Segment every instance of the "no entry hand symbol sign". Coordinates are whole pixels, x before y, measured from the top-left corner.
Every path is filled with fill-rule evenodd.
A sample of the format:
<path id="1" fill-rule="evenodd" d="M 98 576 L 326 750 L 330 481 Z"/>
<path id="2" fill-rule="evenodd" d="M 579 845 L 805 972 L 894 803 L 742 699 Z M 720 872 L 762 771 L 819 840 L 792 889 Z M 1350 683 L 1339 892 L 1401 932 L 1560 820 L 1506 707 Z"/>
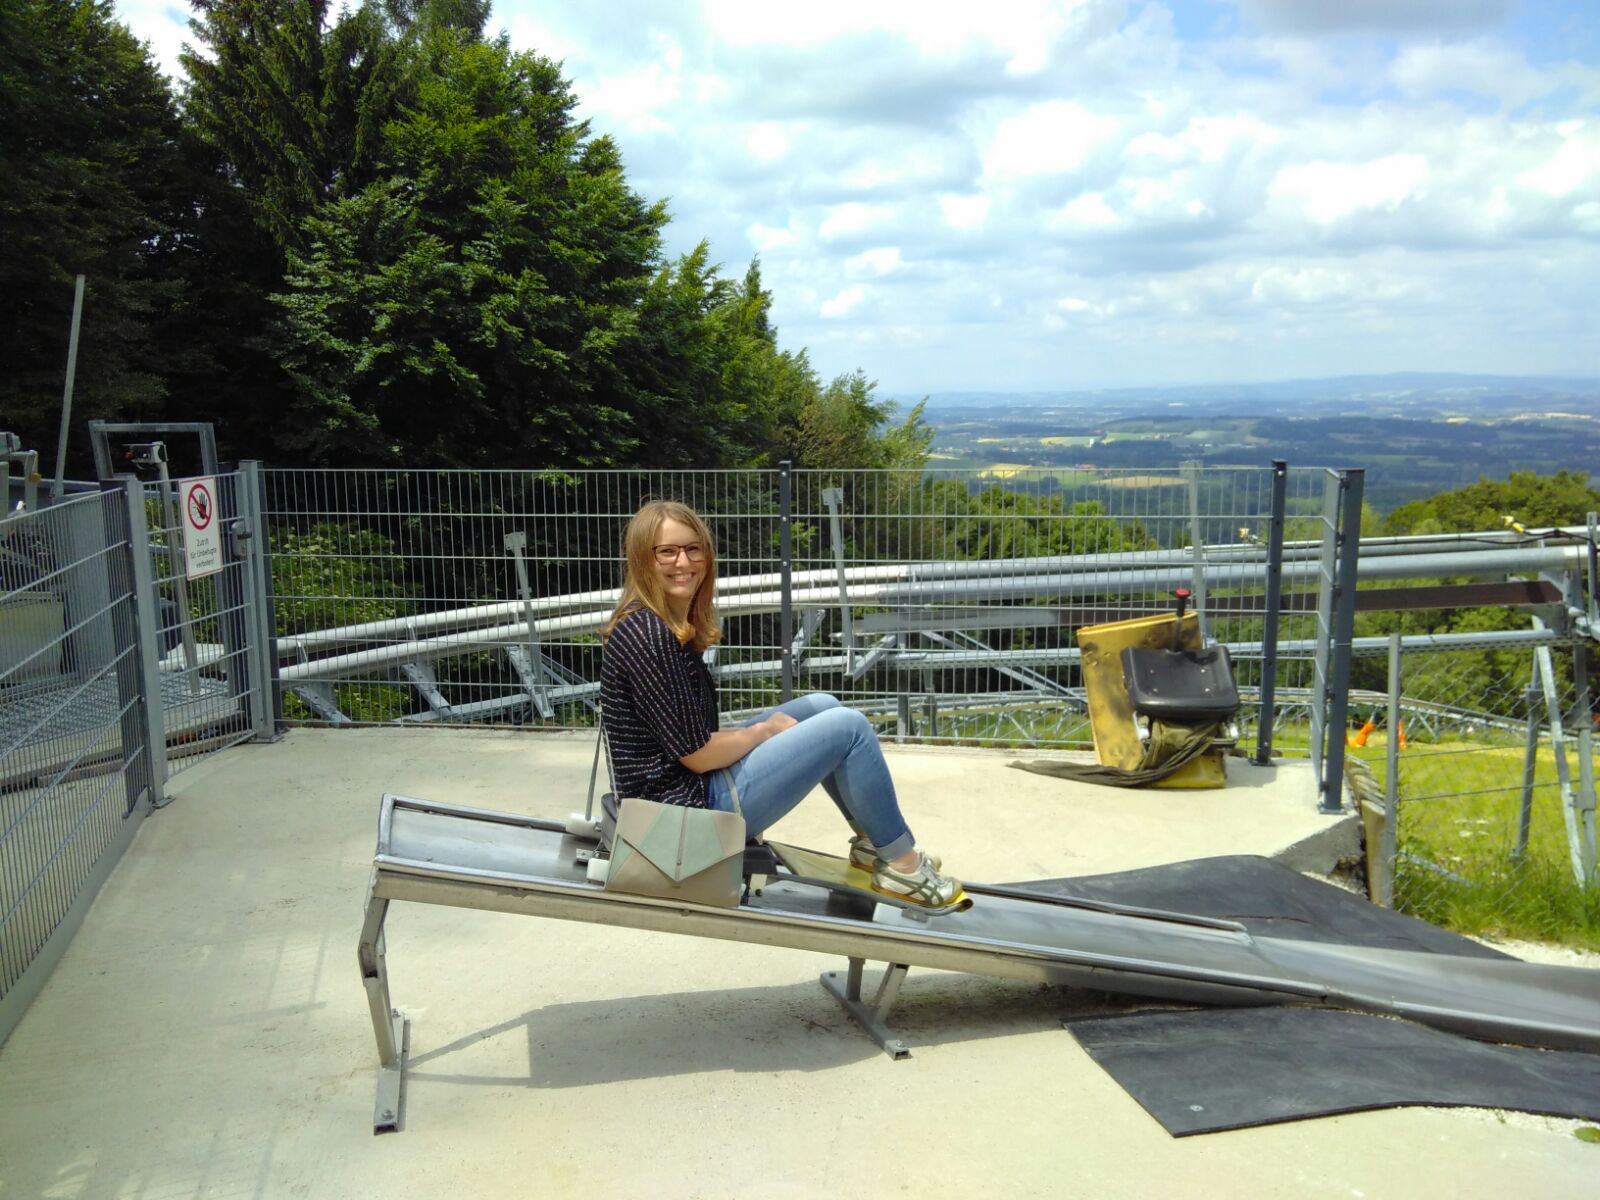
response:
<path id="1" fill-rule="evenodd" d="M 220 535 L 215 519 L 216 482 L 213 476 L 184 480 L 181 485 L 182 495 L 183 530 L 187 578 L 192 580 L 219 572 L 223 566 Z"/>

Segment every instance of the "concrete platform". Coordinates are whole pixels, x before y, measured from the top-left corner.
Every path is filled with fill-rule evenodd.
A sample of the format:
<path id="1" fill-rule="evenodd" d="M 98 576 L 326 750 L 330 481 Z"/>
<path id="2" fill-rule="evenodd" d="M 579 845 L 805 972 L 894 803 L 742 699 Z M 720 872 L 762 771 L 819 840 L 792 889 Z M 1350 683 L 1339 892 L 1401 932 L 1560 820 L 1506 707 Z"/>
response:
<path id="1" fill-rule="evenodd" d="M 231 749 L 175 777 L 175 802 L 149 819 L 41 995 L 0 1053 L 0 1197 L 713 1197 L 830 1197 L 879 1192 L 979 1196 L 1459 1196 L 1584 1194 L 1600 1171 L 1600 1148 L 1572 1138 L 1573 1122 L 1482 1112 L 1402 1109 L 1174 1141 L 1098 1068 L 1059 1025 L 1061 1016 L 1119 1004 L 1101 996 L 914 970 L 894 1014 L 914 1057 L 891 1063 L 844 1015 L 816 979 L 843 961 L 801 952 L 397 903 L 388 920 L 390 982 L 414 1025 L 404 1133 L 375 1139 L 370 1128 L 376 1055 L 354 954 L 382 791 L 557 817 L 582 805 L 592 741 L 527 733 L 411 730 L 296 730 L 278 744 Z M 917 835 L 964 877 L 997 881 L 1108 871 L 1212 854 L 1257 853 L 1328 860 L 1344 835 L 1337 821 L 1317 815 L 1307 763 L 1240 771 L 1226 792 L 1129 792 L 1094 789 L 1004 768 L 1012 753 L 889 747 L 890 762 Z M 835 813 L 819 792 L 775 832 L 786 840 L 823 847 L 844 844 Z"/>

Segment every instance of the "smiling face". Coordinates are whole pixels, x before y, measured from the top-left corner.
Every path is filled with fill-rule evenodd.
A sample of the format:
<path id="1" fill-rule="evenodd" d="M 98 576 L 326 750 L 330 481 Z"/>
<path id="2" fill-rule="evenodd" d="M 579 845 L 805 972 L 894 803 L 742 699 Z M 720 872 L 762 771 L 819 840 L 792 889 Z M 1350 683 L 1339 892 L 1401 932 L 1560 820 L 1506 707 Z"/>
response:
<path id="1" fill-rule="evenodd" d="M 699 547 L 702 552 L 701 562 L 691 562 L 687 553 L 680 549 L 675 558 L 668 562 L 661 561 L 660 553 L 653 556 L 651 564 L 668 603 L 680 618 L 687 614 L 690 604 L 707 576 L 707 562 L 704 556 L 704 542 L 692 527 L 670 517 L 662 520 L 656 531 L 653 544 L 656 550 L 668 547 Z"/>

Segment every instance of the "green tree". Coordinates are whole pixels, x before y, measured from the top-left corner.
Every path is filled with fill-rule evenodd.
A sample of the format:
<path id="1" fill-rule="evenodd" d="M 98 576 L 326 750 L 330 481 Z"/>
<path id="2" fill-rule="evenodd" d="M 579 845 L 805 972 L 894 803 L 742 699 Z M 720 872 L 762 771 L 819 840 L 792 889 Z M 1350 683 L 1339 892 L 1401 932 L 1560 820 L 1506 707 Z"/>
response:
<path id="1" fill-rule="evenodd" d="M 178 117 L 167 85 L 141 44 L 114 18 L 111 0 L 10 0 L 0 12 L 0 225 L 0 313 L 6 369 L 0 377 L 0 413 L 28 444 L 45 451 L 55 446 L 76 274 L 86 275 L 86 292 L 74 398 L 74 431 L 94 417 L 157 417 L 163 412 L 163 321 L 182 290 L 170 266 L 188 197 L 178 155 Z M 78 438 L 72 460 L 76 470 L 87 464 L 87 438 Z"/>
<path id="2" fill-rule="evenodd" d="M 996 559 L 1089 554 L 1153 548 L 1155 543 L 1141 521 L 1120 521 L 1107 515 L 1100 501 L 1079 501 L 1067 506 L 1058 495 L 1035 496 L 994 485 L 969 497 L 960 483 L 945 482 L 939 485 L 947 510 L 959 514 L 950 526 L 944 551 L 947 557 L 970 559 Z"/>
<path id="3" fill-rule="evenodd" d="M 366 4 L 338 9 L 326 0 L 192 0 L 194 49 L 181 56 L 185 72 L 184 115 L 191 133 L 185 153 L 203 183 L 200 201 L 185 230 L 187 294 L 180 323 L 208 355 L 171 379 L 174 401 L 188 417 L 216 421 L 224 452 L 279 457 L 292 443 L 284 420 L 293 394 L 292 382 L 278 361 L 271 335 L 279 314 L 269 297 L 281 287 L 290 252 L 304 245 L 306 218 L 327 200 L 355 193 L 384 172 L 379 156 L 384 126 L 392 118 L 402 90 L 401 29 L 409 27 L 425 4 Z"/>
<path id="4" fill-rule="evenodd" d="M 629 356 L 638 344 L 641 303 L 657 269 L 664 205 L 647 203 L 626 185 L 615 145 L 570 117 L 575 101 L 554 62 L 449 28 L 425 29 L 407 66 L 411 99 L 384 128 L 383 152 L 389 171 L 353 195 L 330 200 L 307 218 L 305 252 L 291 251 L 281 306 L 278 352 L 297 386 L 291 409 L 292 447 L 313 462 L 467 465 L 545 462 L 579 466 L 609 465 L 625 459 L 638 443 L 631 410 L 639 389 L 629 373 Z"/>
<path id="5" fill-rule="evenodd" d="M 1498 530 L 1511 519 L 1530 529 L 1585 523 L 1588 513 L 1600 511 L 1600 491 L 1589 485 L 1587 472 L 1562 470 L 1551 476 L 1530 471 L 1513 471 L 1505 481 L 1481 477 L 1475 484 L 1397 507 L 1384 521 L 1385 532 L 1397 535 Z"/>
<path id="6" fill-rule="evenodd" d="M 1479 479 L 1476 483 L 1399 507 L 1383 521 L 1383 532 L 1396 536 L 1493 531 L 1504 528 L 1508 518 L 1532 530 L 1585 523 L 1588 511 L 1600 511 L 1600 492 L 1589 486 L 1586 472 L 1561 471 L 1547 477 L 1531 471 L 1512 473 L 1506 480 Z M 1433 669 L 1429 683 L 1439 701 L 1485 711 L 1508 713 L 1516 711 L 1531 669 L 1526 649 L 1483 649 L 1452 652 L 1446 667 Z M 1530 616 L 1525 608 L 1475 607 L 1358 614 L 1357 636 L 1380 636 L 1396 631 L 1404 633 L 1473 633 L 1528 628 Z M 1387 686 L 1383 659 L 1356 659 L 1353 670 L 1352 686 L 1380 690 Z"/>

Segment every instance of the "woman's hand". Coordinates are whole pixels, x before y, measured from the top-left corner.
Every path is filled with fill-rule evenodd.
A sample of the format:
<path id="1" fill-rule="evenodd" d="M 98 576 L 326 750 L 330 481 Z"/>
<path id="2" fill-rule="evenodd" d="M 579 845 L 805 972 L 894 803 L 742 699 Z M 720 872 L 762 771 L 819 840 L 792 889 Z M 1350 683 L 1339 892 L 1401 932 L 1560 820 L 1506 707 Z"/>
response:
<path id="1" fill-rule="evenodd" d="M 779 733 L 798 724 L 795 718 L 785 713 L 775 712 L 761 724 L 766 727 L 768 737 L 775 736 Z"/>
<path id="2" fill-rule="evenodd" d="M 742 758 L 757 746 L 798 723 L 795 718 L 780 712 L 775 712 L 765 720 L 733 729 L 714 732 L 708 742 L 694 753 L 679 759 L 682 765 L 698 774 L 728 766 Z"/>

